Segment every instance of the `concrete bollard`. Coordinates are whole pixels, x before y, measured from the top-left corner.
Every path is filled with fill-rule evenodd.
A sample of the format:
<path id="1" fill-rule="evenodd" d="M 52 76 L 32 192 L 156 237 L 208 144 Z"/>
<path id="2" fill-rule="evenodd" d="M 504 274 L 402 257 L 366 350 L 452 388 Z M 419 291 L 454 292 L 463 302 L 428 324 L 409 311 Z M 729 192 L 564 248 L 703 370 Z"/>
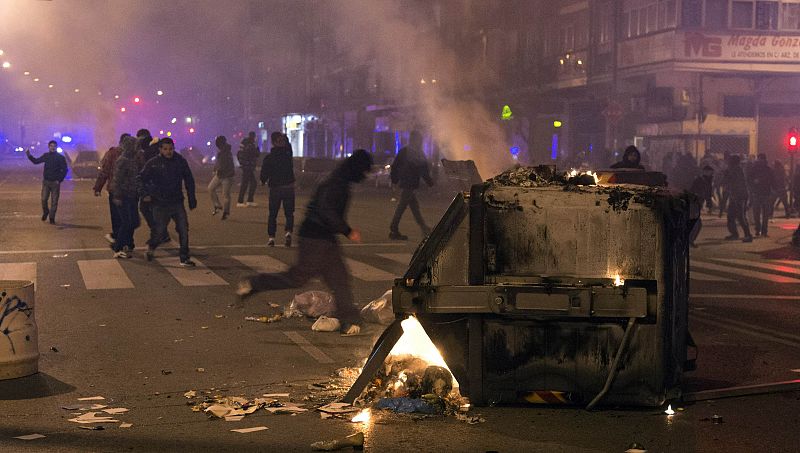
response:
<path id="1" fill-rule="evenodd" d="M 0 380 L 17 378 L 30 375 L 38 372 L 38 363 L 39 357 L 37 331 L 34 313 L 34 282 L 15 280 L 0 280 Z"/>

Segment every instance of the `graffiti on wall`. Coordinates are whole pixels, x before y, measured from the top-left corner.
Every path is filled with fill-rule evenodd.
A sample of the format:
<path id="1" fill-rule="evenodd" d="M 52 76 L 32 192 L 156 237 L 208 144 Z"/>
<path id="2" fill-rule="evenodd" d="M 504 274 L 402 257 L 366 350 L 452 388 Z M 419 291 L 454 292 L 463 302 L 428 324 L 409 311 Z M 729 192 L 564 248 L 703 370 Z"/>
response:
<path id="1" fill-rule="evenodd" d="M 0 294 L 0 333 L 10 344 L 12 354 L 16 354 L 16 348 L 10 334 L 22 330 L 29 329 L 32 323 L 33 307 L 28 304 L 15 295 L 9 298 L 5 291 Z M 26 335 L 24 340 L 31 341 L 30 335 Z"/>

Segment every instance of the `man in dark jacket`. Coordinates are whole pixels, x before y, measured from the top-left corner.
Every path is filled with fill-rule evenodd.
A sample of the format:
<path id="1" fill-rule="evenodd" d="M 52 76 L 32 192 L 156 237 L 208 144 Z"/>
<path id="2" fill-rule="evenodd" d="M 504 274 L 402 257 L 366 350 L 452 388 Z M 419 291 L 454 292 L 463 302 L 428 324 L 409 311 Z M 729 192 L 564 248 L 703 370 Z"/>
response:
<path id="1" fill-rule="evenodd" d="M 307 208 L 306 216 L 300 228 L 298 260 L 287 272 L 276 274 L 260 274 L 241 281 L 236 293 L 243 298 L 261 291 L 301 287 L 313 277 L 320 276 L 324 282 L 332 291 L 336 305 L 335 317 L 339 320 L 341 332 L 346 335 L 354 335 L 360 332 L 359 312 L 353 305 L 353 297 L 348 273 L 343 260 L 341 248 L 336 238 L 340 233 L 355 242 L 361 242 L 361 234 L 359 230 L 349 226 L 345 218 L 349 200 L 351 184 L 363 181 L 372 166 L 372 156 L 363 149 L 358 149 L 339 166 L 318 188 Z"/>
<path id="2" fill-rule="evenodd" d="M 701 202 L 700 208 L 702 212 L 702 203 L 705 202 L 710 209 L 710 203 L 713 193 L 713 183 L 714 169 L 710 166 L 706 165 L 702 171 L 702 175 L 695 178 L 689 190 L 689 192 L 694 194 Z M 695 242 L 699 234 L 702 227 L 702 223 L 699 216 L 690 234 L 690 245 L 693 247 L 697 247 Z"/>
<path id="3" fill-rule="evenodd" d="M 728 163 L 726 173 L 724 177 L 723 185 L 726 189 L 728 196 L 727 225 L 730 235 L 724 238 L 727 240 L 738 240 L 739 236 L 737 228 L 737 223 L 741 225 L 744 235 L 743 242 L 752 242 L 752 237 L 746 216 L 746 208 L 748 200 L 748 191 L 744 173 L 738 155 L 731 155 L 728 159 Z"/>
<path id="4" fill-rule="evenodd" d="M 122 155 L 117 158 L 114 167 L 113 178 L 110 184 L 113 197 L 113 203 L 117 208 L 119 227 L 113 247 L 115 258 L 132 258 L 134 246 L 134 231 L 140 224 L 138 208 L 138 198 L 137 177 L 139 173 L 140 165 L 137 156 L 136 139 L 128 135 L 121 140 Z"/>
<path id="5" fill-rule="evenodd" d="M 32 163 L 37 164 L 44 163 L 42 190 L 41 193 L 41 202 L 43 213 L 41 220 L 44 221 L 49 218 L 50 224 L 55 224 L 55 217 L 57 210 L 60 193 L 60 185 L 66 176 L 67 172 L 67 163 L 65 157 L 57 152 L 57 142 L 53 140 L 48 142 L 48 152 L 37 158 L 32 157 L 30 149 L 26 149 L 25 154 Z M 48 207 L 48 199 L 50 204 Z"/>
<path id="6" fill-rule="evenodd" d="M 115 163 L 122 153 L 121 145 L 125 137 L 130 137 L 130 134 L 124 133 L 119 138 L 118 146 L 110 147 L 103 157 L 100 163 L 100 168 L 93 189 L 94 195 L 99 197 L 104 186 L 105 186 L 108 194 L 109 206 L 112 228 L 112 232 L 105 235 L 106 240 L 113 246 L 119 227 L 119 215 L 117 207 L 113 201 L 113 195 L 111 190 L 114 173 Z"/>
<path id="7" fill-rule="evenodd" d="M 641 155 L 639 151 L 635 146 L 632 145 L 627 147 L 623 155 L 622 160 L 610 166 L 610 168 L 615 169 L 637 169 L 644 170 L 644 168 L 641 164 Z"/>
<path id="8" fill-rule="evenodd" d="M 783 204 L 786 219 L 791 217 L 791 209 L 789 205 L 787 194 L 787 177 L 784 165 L 781 161 L 777 160 L 773 163 L 772 171 L 775 188 L 774 189 L 772 209 L 774 215 L 774 209 L 778 207 L 779 204 Z"/>
<path id="9" fill-rule="evenodd" d="M 174 220 L 180 243 L 180 265 L 186 267 L 194 267 L 195 263 L 189 259 L 188 218 L 184 205 L 183 185 L 185 187 L 190 210 L 194 210 L 197 204 L 194 179 L 187 162 L 180 154 L 174 152 L 174 141 L 170 138 L 164 138 L 159 141 L 160 155 L 148 161 L 139 176 L 139 189 L 144 201 L 152 203 L 154 220 L 156 225 L 155 230 L 151 230 L 151 234 L 146 255 L 148 261 L 152 260 L 156 248 L 161 244 L 170 220 Z"/>
<path id="10" fill-rule="evenodd" d="M 400 186 L 401 194 L 390 227 L 389 238 L 395 240 L 405 240 L 409 238 L 399 232 L 399 224 L 406 207 L 410 208 L 416 222 L 422 230 L 423 236 L 427 236 L 430 231 L 421 214 L 418 201 L 415 192 L 419 187 L 421 177 L 429 186 L 433 187 L 433 181 L 430 175 L 429 166 L 422 151 L 423 141 L 422 135 L 417 131 L 411 131 L 408 145 L 400 150 L 391 166 L 390 176 L 392 183 Z"/>
<path id="11" fill-rule="evenodd" d="M 268 246 L 274 246 L 277 227 L 277 216 L 282 203 L 286 221 L 284 243 L 286 247 L 291 247 L 294 218 L 295 202 L 295 191 L 294 184 L 295 180 L 293 168 L 293 152 L 287 136 L 280 132 L 272 132 L 271 137 L 272 147 L 270 153 L 266 156 L 262 165 L 260 177 L 262 184 L 267 184 L 269 189 L 268 240 Z"/>
<path id="12" fill-rule="evenodd" d="M 159 146 L 158 141 L 153 139 L 148 129 L 140 129 L 137 133 L 137 147 L 141 156 L 141 161 L 146 163 L 151 159 L 159 155 Z M 146 202 L 143 196 L 140 200 L 139 209 L 146 222 L 151 233 L 156 229 L 156 224 L 153 213 L 152 203 L 147 201 Z M 162 243 L 171 241 L 169 235 L 165 231 L 165 236 L 161 238 Z"/>
<path id="13" fill-rule="evenodd" d="M 221 219 L 226 220 L 230 214 L 231 196 L 231 192 L 235 171 L 231 147 L 225 136 L 218 136 L 215 141 L 218 151 L 215 161 L 214 170 L 214 175 L 208 187 L 213 206 L 212 215 L 216 215 L 219 211 L 223 212 Z M 222 187 L 223 197 L 222 204 L 216 191 L 220 186 Z"/>
<path id="14" fill-rule="evenodd" d="M 755 237 L 768 237 L 768 224 L 771 213 L 771 209 L 773 201 L 774 179 L 765 154 L 761 153 L 751 167 L 749 173 L 748 184 L 751 195 L 751 204 L 753 211 L 753 215 L 755 226 Z"/>
<path id="15" fill-rule="evenodd" d="M 259 156 L 259 149 L 255 142 L 256 134 L 251 131 L 246 138 L 242 140 L 237 156 L 242 174 L 239 196 L 238 197 L 237 207 L 245 207 L 247 206 L 254 207 L 258 205 L 254 201 L 254 196 L 257 184 L 255 173 L 255 169 L 257 165 Z M 245 205 L 245 193 L 247 193 L 247 201 Z"/>

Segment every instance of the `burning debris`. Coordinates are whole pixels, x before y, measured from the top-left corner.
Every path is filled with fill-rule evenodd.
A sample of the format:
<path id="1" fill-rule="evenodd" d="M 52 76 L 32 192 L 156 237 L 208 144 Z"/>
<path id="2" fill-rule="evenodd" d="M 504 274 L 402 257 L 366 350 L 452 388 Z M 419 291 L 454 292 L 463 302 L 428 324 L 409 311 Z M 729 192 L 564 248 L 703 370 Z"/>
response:
<path id="1" fill-rule="evenodd" d="M 518 166 L 508 170 L 494 177 L 487 181 L 487 185 L 499 186 L 538 187 L 563 185 L 566 186 L 580 186 L 595 185 L 599 182 L 599 178 L 597 174 L 591 171 L 583 171 L 575 169 L 565 172 L 558 172 L 555 166 L 540 165 L 542 166 L 530 167 Z"/>

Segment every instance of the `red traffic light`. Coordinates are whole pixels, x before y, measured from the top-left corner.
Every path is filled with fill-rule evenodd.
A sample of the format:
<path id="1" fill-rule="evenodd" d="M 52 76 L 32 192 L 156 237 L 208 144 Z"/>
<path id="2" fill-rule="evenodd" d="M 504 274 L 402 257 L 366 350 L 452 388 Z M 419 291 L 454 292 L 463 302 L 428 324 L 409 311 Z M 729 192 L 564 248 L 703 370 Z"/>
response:
<path id="1" fill-rule="evenodd" d="M 797 152 L 800 147 L 800 134 L 795 128 L 791 128 L 788 133 L 786 137 L 786 147 L 789 152 Z"/>
<path id="2" fill-rule="evenodd" d="M 141 99 L 138 97 L 134 97 L 133 102 L 137 104 L 140 103 Z"/>

